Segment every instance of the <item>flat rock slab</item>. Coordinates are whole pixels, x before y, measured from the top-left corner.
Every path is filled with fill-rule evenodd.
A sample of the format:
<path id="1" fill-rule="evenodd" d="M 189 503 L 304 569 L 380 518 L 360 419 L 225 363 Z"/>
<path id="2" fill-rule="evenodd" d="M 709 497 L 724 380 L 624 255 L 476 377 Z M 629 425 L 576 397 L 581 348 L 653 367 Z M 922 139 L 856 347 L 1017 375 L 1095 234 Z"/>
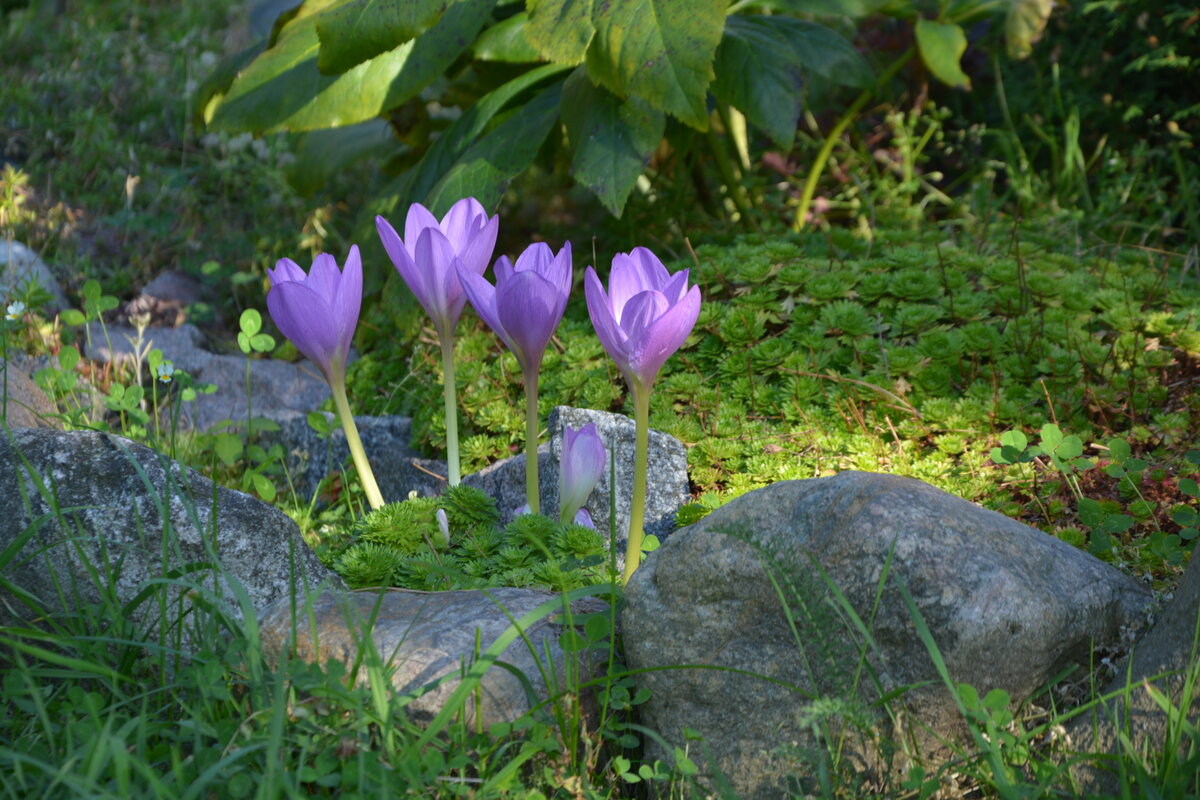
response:
<path id="1" fill-rule="evenodd" d="M 398 692 L 408 694 L 446 676 L 457 676 L 508 629 L 512 621 L 558 599 L 560 604 L 525 627 L 525 636 L 542 662 L 541 668 L 523 639 L 519 637 L 498 657 L 525 675 L 539 701 L 551 695 L 542 671 L 562 682 L 566 666 L 582 671 L 581 683 L 594 674 L 585 656 L 564 654 L 559 642 L 566 622 L 559 595 L 533 589 L 498 588 L 487 590 L 428 592 L 402 589 L 325 592 L 313 600 L 311 609 L 296 608 L 285 598 L 263 612 L 259 629 L 267 656 L 276 661 L 290 652 L 307 661 L 323 664 L 332 659 L 348 666 L 354 664 L 367 637 L 383 662 L 392 668 L 391 681 Z M 480 698 L 470 697 L 465 708 L 467 722 L 474 724 L 479 714 L 484 726 L 514 721 L 530 711 L 530 702 L 522 683 L 507 669 L 493 664 L 480 680 Z M 428 723 L 440 711 L 460 681 L 454 678 L 408 703 L 406 710 L 417 722 Z M 604 601 L 586 596 L 572 603 L 572 614 L 602 613 L 609 608 Z M 360 686 L 369 683 L 364 669 L 356 677 Z"/>
<path id="2" fill-rule="evenodd" d="M 105 594 L 126 605 L 164 579 L 169 587 L 165 621 L 154 597 L 131 606 L 131 615 L 153 639 L 163 626 L 185 630 L 194 604 L 185 598 L 189 586 L 202 587 L 237 621 L 243 614 L 231 581 L 235 579 L 247 593 L 255 612 L 303 587 L 344 586 L 339 577 L 323 565 L 302 539 L 296 524 L 281 511 L 239 492 L 215 486 L 210 480 L 152 450 L 118 436 L 91 432 L 64 432 L 45 429 L 13 429 L 10 437 L 0 436 L 0 552 L 11 546 L 33 526 L 37 529 L 0 569 L 4 578 L 35 598 L 39 611 L 0 589 L 0 618 L 30 623 L 41 616 L 40 612 L 75 613 L 83 603 L 97 603 Z"/>
<path id="3" fill-rule="evenodd" d="M 146 328 L 142 341 L 162 350 L 164 357 L 198 381 L 216 385 L 216 393 L 199 395 L 195 402 L 184 406 L 182 420 L 187 426 L 202 430 L 226 421 L 237 424 L 245 420 L 248 410 L 247 393 L 250 398 L 250 410 L 256 417 L 262 412 L 289 410 L 307 413 L 318 408 L 330 395 L 330 390 L 316 367 L 306 361 L 290 362 L 273 359 L 251 359 L 248 388 L 245 359 L 242 355 L 214 354 L 203 348 L 203 334 L 194 326 L 186 324 L 176 328 Z M 133 342 L 137 340 L 137 329 L 124 326 L 108 326 L 106 333 L 96 322 L 89 325 L 90 343 L 86 350 L 87 357 L 100 362 L 131 361 L 134 357 Z"/>
<path id="4" fill-rule="evenodd" d="M 675 532 L 634 575 L 628 587 L 622 621 L 628 665 L 635 670 L 689 664 L 724 666 L 761 674 L 834 701 L 856 696 L 867 704 L 876 697 L 865 674 L 857 690 L 848 682 L 856 674 L 861 638 L 845 621 L 816 563 L 870 627 L 878 649 L 867 653 L 882 692 L 927 681 L 931 684 L 903 696 L 912 717 L 932 731 L 923 744 L 960 738 L 966 730 L 905 606 L 899 587 L 904 584 L 933 635 L 953 681 L 973 684 L 982 696 L 991 689 L 1005 689 L 1016 703 L 1028 697 L 1065 667 L 1086 667 L 1092 647 L 1118 640 L 1122 627 L 1139 625 L 1152 597 L 1139 583 L 1091 556 L 1037 530 L 910 478 L 848 471 L 832 477 L 779 483 L 744 495 L 695 524 Z M 787 779 L 803 772 L 794 759 L 779 756 L 780 744 L 811 745 L 812 700 L 781 685 L 725 671 L 677 669 L 644 673 L 638 681 L 652 692 L 643 709 L 643 721 L 682 747 L 684 726 L 701 731 L 716 765 L 746 798 L 778 798 Z M 775 576 L 797 627 L 793 632 L 771 577 Z M 876 609 L 877 592 L 890 559 L 890 570 Z"/>

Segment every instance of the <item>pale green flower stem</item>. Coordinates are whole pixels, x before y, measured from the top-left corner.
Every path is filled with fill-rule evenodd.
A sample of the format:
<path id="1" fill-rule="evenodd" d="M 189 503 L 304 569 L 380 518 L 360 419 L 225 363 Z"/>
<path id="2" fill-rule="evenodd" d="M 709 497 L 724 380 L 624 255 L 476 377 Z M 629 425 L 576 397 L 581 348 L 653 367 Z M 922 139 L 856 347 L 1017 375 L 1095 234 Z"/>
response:
<path id="1" fill-rule="evenodd" d="M 451 487 L 459 485 L 461 479 L 456 402 L 456 391 L 453 340 L 453 333 L 439 334 L 443 363 L 445 426 L 447 445 L 448 483 Z"/>
<path id="2" fill-rule="evenodd" d="M 364 450 L 346 395 L 344 381 L 334 381 L 331 386 L 335 407 L 339 416 L 355 466 L 367 497 L 368 503 L 373 510 L 381 507 L 385 504 Z"/>
<path id="3" fill-rule="evenodd" d="M 644 528 L 645 505 L 647 489 L 649 416 L 650 388 L 640 390 L 633 388 L 632 393 L 634 402 L 636 431 L 634 483 L 630 511 L 629 529 L 622 583 L 626 585 L 640 562 Z"/>
<path id="4" fill-rule="evenodd" d="M 538 466 L 538 434 L 539 428 L 538 405 L 538 370 L 525 375 L 526 421 L 526 482 L 527 500 L 531 513 L 540 513 L 540 500 Z"/>

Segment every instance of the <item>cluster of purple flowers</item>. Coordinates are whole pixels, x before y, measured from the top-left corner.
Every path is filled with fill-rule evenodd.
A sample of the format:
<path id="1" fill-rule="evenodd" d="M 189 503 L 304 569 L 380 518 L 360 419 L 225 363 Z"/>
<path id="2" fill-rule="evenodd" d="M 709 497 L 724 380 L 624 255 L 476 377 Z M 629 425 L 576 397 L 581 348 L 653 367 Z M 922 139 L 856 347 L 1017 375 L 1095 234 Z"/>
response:
<path id="1" fill-rule="evenodd" d="M 375 218 L 379 235 L 393 264 L 433 322 L 441 344 L 445 369 L 447 450 L 451 485 L 459 481 L 457 429 L 454 400 L 453 333 L 467 301 L 516 356 L 524 377 L 526 396 L 527 498 L 530 509 L 538 512 L 537 443 L 537 382 L 544 353 L 563 316 L 572 284 L 572 251 L 569 241 L 556 254 L 545 243 L 533 243 L 513 262 L 503 255 L 493 264 L 494 284 L 483 278 L 497 239 L 498 217 L 490 217 L 477 199 L 467 198 L 455 203 L 440 221 L 422 205 L 414 203 L 408 211 L 403 239 L 383 216 Z M 632 396 L 637 427 L 635 475 L 625 581 L 640 561 L 646 484 L 649 396 L 662 365 L 686 340 L 698 318 L 701 300 L 699 288 L 688 284 L 688 269 L 672 274 L 650 250 L 640 247 L 613 258 L 607 291 L 591 265 L 583 277 L 588 311 L 599 339 L 624 376 Z M 272 285 L 267 298 L 268 309 L 281 332 L 321 369 L 336 398 L 344 398 L 345 365 L 360 311 L 363 269 L 357 246 L 352 246 L 341 271 L 328 253 L 317 256 L 308 274 L 293 261 L 283 258 L 269 273 Z M 592 424 L 566 432 L 560 471 L 560 519 L 590 521 L 582 507 L 604 470 L 605 448 Z M 339 412 L 353 450 L 358 434 L 351 436 L 352 419 L 339 401 Z M 356 467 L 362 472 L 367 459 L 355 456 Z M 383 504 L 368 491 L 372 506 Z M 374 485 L 374 479 L 364 475 L 364 485 Z"/>

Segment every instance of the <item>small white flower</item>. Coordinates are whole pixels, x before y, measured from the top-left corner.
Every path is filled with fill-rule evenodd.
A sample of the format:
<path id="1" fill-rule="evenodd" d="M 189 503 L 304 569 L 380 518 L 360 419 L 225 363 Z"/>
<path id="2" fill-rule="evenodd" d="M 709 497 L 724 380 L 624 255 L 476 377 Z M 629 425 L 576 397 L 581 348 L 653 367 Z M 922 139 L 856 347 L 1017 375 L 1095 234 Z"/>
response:
<path id="1" fill-rule="evenodd" d="M 157 370 L 158 379 L 164 383 L 170 383 L 175 370 L 173 366 L 170 362 L 163 362 L 158 365 Z"/>
<path id="2" fill-rule="evenodd" d="M 7 306 L 7 313 L 6 318 L 9 320 L 15 320 L 27 309 L 24 303 L 19 301 L 15 301 Z"/>

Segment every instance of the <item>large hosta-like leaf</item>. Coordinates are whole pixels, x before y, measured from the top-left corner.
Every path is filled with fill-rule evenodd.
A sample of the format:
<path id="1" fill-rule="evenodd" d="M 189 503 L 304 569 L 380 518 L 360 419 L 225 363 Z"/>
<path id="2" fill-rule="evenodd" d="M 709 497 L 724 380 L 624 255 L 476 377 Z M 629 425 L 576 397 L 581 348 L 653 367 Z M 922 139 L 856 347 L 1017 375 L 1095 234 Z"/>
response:
<path id="1" fill-rule="evenodd" d="M 781 16 L 752 16 L 732 15 L 727 19 L 725 35 L 716 53 L 715 65 L 716 77 L 711 88 L 717 98 L 741 110 L 752 123 L 763 130 L 781 147 L 791 147 L 802 105 L 802 88 L 806 73 L 818 73 L 833 83 L 863 87 L 872 85 L 873 77 L 869 65 L 846 40 L 832 30 L 818 24 Z"/>
<path id="2" fill-rule="evenodd" d="M 622 97 L 639 97 L 654 107 L 672 114 L 695 129 L 707 130 L 706 90 L 713 77 L 713 58 L 724 29 L 727 0 L 609 0 L 594 9 L 591 18 L 596 31 L 586 54 L 587 72 L 594 82 Z"/>
<path id="3" fill-rule="evenodd" d="M 563 65 L 546 65 L 525 73 L 504 84 L 483 97 L 453 122 L 430 147 L 417 164 L 387 186 L 373 205 L 370 215 L 379 214 L 390 216 L 397 208 L 404 209 L 413 202 L 427 203 L 430 191 L 480 137 L 490 123 L 516 96 L 570 68 Z"/>
<path id="4" fill-rule="evenodd" d="M 583 69 L 579 69 L 568 78 L 563 88 L 562 114 L 573 148 L 572 175 L 595 193 L 610 212 L 619 218 L 629 194 L 661 138 L 665 127 L 665 115 L 638 98 L 619 99 L 604 89 L 593 85 Z"/>
<path id="5" fill-rule="evenodd" d="M 562 84 L 557 83 L 548 88 L 471 146 L 445 174 L 428 195 L 426 205 L 437 216 L 444 214 L 454 202 L 464 197 L 476 197 L 486 208 L 495 208 L 511 180 L 530 166 L 547 135 L 558 120 Z"/>
<path id="6" fill-rule="evenodd" d="M 593 0 L 527 0 L 529 21 L 525 29 L 525 35 L 530 44 L 546 59 L 566 64 L 578 64 L 582 62 L 595 32 L 595 28 L 592 22 Z"/>
<path id="7" fill-rule="evenodd" d="M 211 128 L 261 132 L 287 130 L 299 131 L 353 124 L 369 119 L 406 101 L 444 71 L 470 43 L 488 16 L 495 0 L 461 0 L 450 6 L 439 22 L 421 36 L 338 75 L 322 75 L 316 66 L 320 44 L 316 28 L 318 13 L 297 17 L 282 28 L 273 47 L 263 53 L 241 74 L 212 113 Z"/>
<path id="8" fill-rule="evenodd" d="M 316 24 L 320 45 L 318 67 L 323 74 L 334 74 L 344 72 L 354 66 L 395 48 L 419 35 L 440 19 L 454 0 L 350 0 L 321 14 Z"/>

